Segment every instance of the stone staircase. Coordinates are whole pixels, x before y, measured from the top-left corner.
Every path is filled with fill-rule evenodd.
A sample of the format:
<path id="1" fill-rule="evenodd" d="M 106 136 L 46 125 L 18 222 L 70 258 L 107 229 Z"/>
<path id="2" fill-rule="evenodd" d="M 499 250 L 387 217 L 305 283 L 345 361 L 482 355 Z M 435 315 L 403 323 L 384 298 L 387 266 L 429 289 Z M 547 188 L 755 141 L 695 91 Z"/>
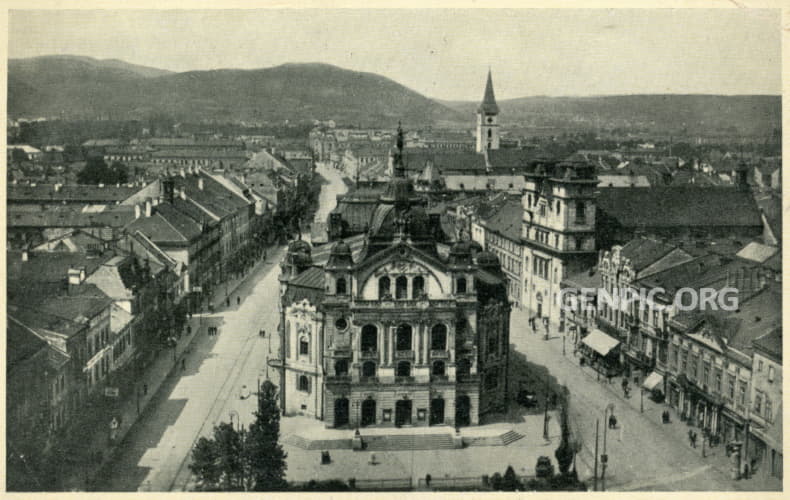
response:
<path id="1" fill-rule="evenodd" d="M 352 447 L 351 439 L 333 439 L 315 440 L 307 439 L 299 435 L 294 434 L 284 438 L 283 443 L 301 448 L 307 450 L 319 450 L 342 449 L 351 449 Z"/>
<path id="2" fill-rule="evenodd" d="M 524 437 L 524 435 L 512 430 L 510 430 L 502 434 L 493 436 L 465 438 L 463 443 L 467 446 L 506 446 Z"/>
<path id="3" fill-rule="evenodd" d="M 363 435 L 362 438 L 366 451 L 392 451 L 415 450 L 454 449 L 452 437 L 450 434 L 422 434 L 420 435 Z"/>

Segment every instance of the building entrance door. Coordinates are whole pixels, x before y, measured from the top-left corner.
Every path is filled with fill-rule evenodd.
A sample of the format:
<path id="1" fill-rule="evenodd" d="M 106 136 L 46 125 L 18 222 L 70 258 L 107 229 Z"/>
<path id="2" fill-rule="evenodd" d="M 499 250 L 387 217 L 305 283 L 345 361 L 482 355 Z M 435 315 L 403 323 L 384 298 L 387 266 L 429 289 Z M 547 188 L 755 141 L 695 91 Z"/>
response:
<path id="1" fill-rule="evenodd" d="M 396 402 L 395 426 L 409 425 L 411 424 L 412 404 L 412 400 L 400 400 Z"/>
<path id="2" fill-rule="evenodd" d="M 349 400 L 346 398 L 341 398 L 336 400 L 335 399 L 334 417 L 335 415 L 334 424 L 335 427 L 339 427 L 348 424 L 349 420 Z"/>
<path id="3" fill-rule="evenodd" d="M 376 423 L 376 401 L 372 399 L 368 399 L 363 401 L 361 409 L 361 426 L 365 426 L 372 425 Z"/>
<path id="4" fill-rule="evenodd" d="M 430 425 L 438 425 L 444 423 L 444 417 L 445 403 L 444 399 L 439 398 L 431 400 L 430 417 Z"/>
<path id="5" fill-rule="evenodd" d="M 470 415 L 471 405 L 469 397 L 466 395 L 462 395 L 457 398 L 456 403 L 456 426 L 470 426 Z"/>

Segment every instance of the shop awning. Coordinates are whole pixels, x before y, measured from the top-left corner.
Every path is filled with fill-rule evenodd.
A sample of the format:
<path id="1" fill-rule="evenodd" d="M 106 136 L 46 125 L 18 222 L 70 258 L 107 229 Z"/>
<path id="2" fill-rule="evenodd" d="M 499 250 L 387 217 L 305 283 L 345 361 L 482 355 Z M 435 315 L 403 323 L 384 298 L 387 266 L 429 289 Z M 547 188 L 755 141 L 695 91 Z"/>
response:
<path id="1" fill-rule="evenodd" d="M 643 381 L 642 387 L 650 391 L 656 389 L 659 385 L 663 385 L 663 376 L 657 372 L 653 372 Z"/>
<path id="2" fill-rule="evenodd" d="M 582 343 L 586 345 L 604 357 L 619 344 L 619 341 L 611 337 L 600 330 L 594 328 L 591 333 L 582 339 Z"/>

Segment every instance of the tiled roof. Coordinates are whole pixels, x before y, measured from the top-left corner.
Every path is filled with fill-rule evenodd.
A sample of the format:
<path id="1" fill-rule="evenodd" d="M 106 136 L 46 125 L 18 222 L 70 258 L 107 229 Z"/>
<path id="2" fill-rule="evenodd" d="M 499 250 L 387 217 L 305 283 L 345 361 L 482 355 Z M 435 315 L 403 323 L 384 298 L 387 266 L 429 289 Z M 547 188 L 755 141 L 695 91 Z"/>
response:
<path id="1" fill-rule="evenodd" d="M 8 202 L 55 202 L 59 201 L 91 203 L 104 202 L 119 202 L 127 198 L 140 189 L 139 187 L 108 185 L 101 187 L 97 185 L 62 185 L 56 189 L 56 185 L 52 184 L 20 185 L 7 185 L 7 196 Z"/>
<path id="2" fill-rule="evenodd" d="M 128 206 L 110 206 L 100 212 L 84 212 L 72 206 L 41 211 L 15 210 L 11 204 L 6 218 L 8 227 L 36 227 L 40 228 L 51 227 L 76 228 L 85 227 L 123 227 L 134 219 L 134 207 Z"/>
<path id="3" fill-rule="evenodd" d="M 15 365 L 26 360 L 47 347 L 47 342 L 40 338 L 29 329 L 22 325 L 18 320 L 11 316 L 7 316 L 6 337 L 6 367 L 7 373 L 13 369 Z"/>
<path id="4" fill-rule="evenodd" d="M 760 263 L 764 262 L 780 251 L 777 247 L 766 245 L 758 242 L 752 241 L 736 254 L 738 257 Z"/>
<path id="5" fill-rule="evenodd" d="M 151 158 L 172 158 L 221 159 L 246 160 L 248 156 L 247 152 L 239 150 L 188 149 L 169 149 L 167 150 L 156 151 L 151 153 Z"/>
<path id="6" fill-rule="evenodd" d="M 309 288 L 324 290 L 325 276 L 324 270 L 318 267 L 311 267 L 304 271 L 290 281 L 289 286 Z"/>
<path id="7" fill-rule="evenodd" d="M 516 200 L 508 200 L 498 211 L 485 220 L 484 224 L 487 229 L 497 233 L 513 241 L 519 242 L 521 237 L 521 222 L 523 211 L 520 201 Z"/>
<path id="8" fill-rule="evenodd" d="M 650 238 L 640 237 L 632 240 L 622 247 L 620 255 L 629 259 L 634 270 L 638 272 L 651 265 L 669 253 L 676 248 L 674 245 Z"/>
<path id="9" fill-rule="evenodd" d="M 244 147 L 244 143 L 239 141 L 218 139 L 200 140 L 189 138 L 151 138 L 146 141 L 147 144 L 154 147 L 182 147 L 186 148 L 191 147 L 222 148 L 220 147 L 235 148 L 240 148 Z"/>
<path id="10" fill-rule="evenodd" d="M 780 360 L 782 359 L 782 327 L 777 327 L 769 333 L 759 337 L 753 341 L 755 347 L 774 356 Z"/>
<path id="11" fill-rule="evenodd" d="M 156 244 L 171 243 L 187 243 L 199 237 L 203 231 L 200 224 L 168 203 L 161 203 L 154 208 L 151 217 L 142 216 L 128 225 L 128 231 L 139 231 Z"/>
<path id="12" fill-rule="evenodd" d="M 598 273 L 596 268 L 590 268 L 592 269 L 585 270 L 570 276 L 561 281 L 562 283 L 577 288 L 594 288 L 596 289 L 601 287 L 602 282 L 600 273 Z"/>
<path id="13" fill-rule="evenodd" d="M 60 294 L 41 294 L 34 290 L 25 290 L 9 295 L 9 313 L 16 317 L 25 324 L 35 329 L 41 328 L 70 336 L 81 330 L 85 320 L 90 319 L 109 307 L 112 303 L 112 299 L 108 297 L 95 285 L 84 283 L 67 292 L 61 290 Z"/>
<path id="14" fill-rule="evenodd" d="M 113 253 L 109 251 L 99 255 L 92 255 L 85 252 L 29 252 L 29 257 L 27 261 L 22 261 L 22 251 L 6 251 L 7 259 L 6 268 L 9 288 L 19 286 L 24 287 L 36 282 L 43 283 L 65 283 L 67 278 L 69 269 L 85 267 L 86 276 L 92 274 L 101 266 L 113 258 Z"/>
<path id="15" fill-rule="evenodd" d="M 746 226 L 762 227 L 760 214 L 751 192 L 727 187 L 657 186 L 648 188 L 600 188 L 596 203 L 599 209 L 626 227 L 681 227 Z"/>

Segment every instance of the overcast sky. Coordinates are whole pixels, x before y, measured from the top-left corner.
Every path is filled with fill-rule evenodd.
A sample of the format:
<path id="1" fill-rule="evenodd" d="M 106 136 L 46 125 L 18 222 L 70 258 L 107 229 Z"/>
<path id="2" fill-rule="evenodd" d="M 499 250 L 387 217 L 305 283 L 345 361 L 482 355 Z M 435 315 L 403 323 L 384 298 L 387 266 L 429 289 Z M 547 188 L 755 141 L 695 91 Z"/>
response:
<path id="1" fill-rule="evenodd" d="M 290 62 L 325 62 L 349 69 L 382 74 L 432 98 L 456 100 L 479 100 L 482 96 L 486 71 L 491 67 L 498 99 L 537 95 L 586 95 L 652 93 L 781 94 L 781 71 L 780 14 L 778 10 L 733 9 L 527 10 L 245 10 L 177 11 L 109 10 L 97 11 L 10 11 L 9 16 L 9 56 L 13 58 L 52 54 L 72 54 L 120 60 L 177 71 L 225 68 L 263 68 Z"/>

